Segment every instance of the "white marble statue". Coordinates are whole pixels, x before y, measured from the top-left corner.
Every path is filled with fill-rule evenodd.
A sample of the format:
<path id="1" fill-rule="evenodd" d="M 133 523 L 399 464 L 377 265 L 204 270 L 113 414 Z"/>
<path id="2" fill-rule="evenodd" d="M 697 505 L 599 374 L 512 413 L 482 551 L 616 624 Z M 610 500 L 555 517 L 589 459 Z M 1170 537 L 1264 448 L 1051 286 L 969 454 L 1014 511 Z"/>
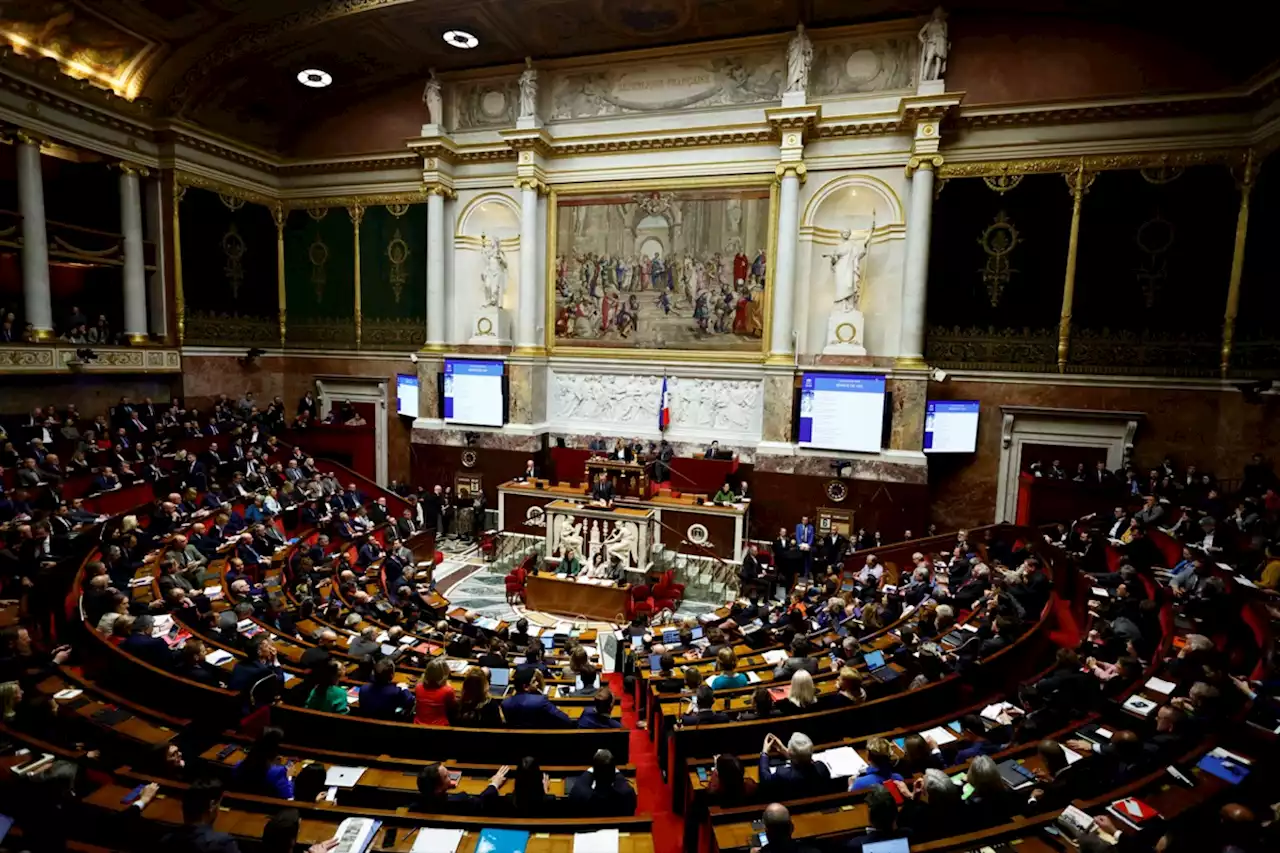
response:
<path id="1" fill-rule="evenodd" d="M 919 82 L 927 82 L 941 80 L 946 70 L 946 63 L 950 46 L 947 35 L 946 13 L 941 6 L 935 8 L 930 19 L 923 25 L 917 37 L 921 45 L 921 53 Z"/>
<path id="2" fill-rule="evenodd" d="M 784 92 L 797 92 L 802 94 L 806 92 L 809 73 L 813 59 L 813 48 L 812 43 L 806 34 L 803 24 L 798 24 L 795 34 L 790 41 L 787 48 L 786 65 L 787 74 Z"/>
<path id="3" fill-rule="evenodd" d="M 607 539 L 603 543 L 605 551 L 605 564 L 607 565 L 613 556 L 617 555 L 623 567 L 632 567 L 635 563 L 635 551 L 637 543 L 638 532 L 634 523 L 623 523 L 616 526 Z"/>
<path id="4" fill-rule="evenodd" d="M 526 69 L 519 76 L 519 118 L 524 119 L 536 118 L 537 110 L 537 93 L 538 87 L 537 72 L 532 65 L 532 58 L 526 57 Z"/>
<path id="5" fill-rule="evenodd" d="M 502 251 L 497 237 L 484 238 L 483 257 L 483 268 L 481 274 L 483 289 L 483 307 L 501 307 L 505 290 L 507 271 L 507 263 Z"/>
<path id="6" fill-rule="evenodd" d="M 442 88 L 434 69 L 431 69 L 424 90 L 422 98 L 428 114 L 427 119 L 428 124 L 434 124 L 439 125 L 443 124 Z"/>
<path id="7" fill-rule="evenodd" d="M 582 532 L 582 522 L 576 521 L 571 516 L 564 519 L 559 539 L 559 545 L 562 556 L 571 550 L 575 553 L 581 553 L 584 540 Z"/>
<path id="8" fill-rule="evenodd" d="M 841 242 L 832 253 L 823 256 L 829 258 L 835 281 L 835 293 L 834 302 L 837 309 L 843 311 L 857 310 L 860 305 L 862 280 L 865 271 L 863 262 L 868 254 L 870 241 L 875 227 L 873 214 L 872 224 L 860 243 L 855 242 L 849 229 L 841 230 Z"/>

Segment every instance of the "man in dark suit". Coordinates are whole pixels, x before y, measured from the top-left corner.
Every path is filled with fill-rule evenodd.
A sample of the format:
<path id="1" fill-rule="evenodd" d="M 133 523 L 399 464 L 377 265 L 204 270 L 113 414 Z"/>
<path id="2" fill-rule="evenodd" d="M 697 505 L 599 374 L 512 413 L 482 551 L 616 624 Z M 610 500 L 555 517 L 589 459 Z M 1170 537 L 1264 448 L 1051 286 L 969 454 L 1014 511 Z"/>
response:
<path id="1" fill-rule="evenodd" d="M 820 540 L 818 547 L 820 565 L 824 568 L 843 566 L 845 552 L 847 548 L 847 540 L 833 528 Z"/>
<path id="2" fill-rule="evenodd" d="M 759 759 L 759 776 L 760 784 L 770 790 L 785 791 L 788 799 L 802 798 L 825 792 L 831 784 L 830 770 L 826 765 L 813 761 L 813 744 L 811 738 L 796 731 L 785 745 L 773 734 L 767 735 Z M 784 757 L 788 762 L 776 767 L 771 766 L 770 757 Z"/>
<path id="3" fill-rule="evenodd" d="M 370 537 L 366 537 L 363 542 L 359 545 L 357 553 L 357 565 L 362 569 L 368 569 L 373 563 L 382 558 L 383 552 L 375 540 Z"/>
<path id="4" fill-rule="evenodd" d="M 682 716 L 681 721 L 682 726 L 692 726 L 706 724 L 719 724 L 729 722 L 729 717 L 723 712 L 714 710 L 715 696 L 714 691 L 708 684 L 704 683 L 698 687 L 695 693 L 694 702 L 689 712 Z"/>
<path id="5" fill-rule="evenodd" d="M 358 712 L 360 716 L 382 720 L 398 720 L 403 721 L 409 716 L 414 704 L 413 692 L 400 688 L 394 681 L 396 667 L 392 658 L 381 658 L 374 665 L 372 681 L 359 688 Z"/>
<path id="6" fill-rule="evenodd" d="M 817 848 L 795 841 L 793 837 L 794 827 L 788 809 L 780 803 L 773 803 L 766 807 L 763 815 L 766 843 L 759 850 L 771 853 L 817 853 Z M 890 803 L 894 802 L 890 796 Z"/>
<path id="7" fill-rule="evenodd" d="M 524 470 L 517 480 L 522 480 L 526 481 L 536 479 L 540 476 L 533 459 L 528 459 Z"/>
<path id="8" fill-rule="evenodd" d="M 1104 486 L 1109 485 L 1115 481 L 1113 473 L 1107 469 L 1105 461 L 1098 461 L 1095 466 L 1095 470 L 1090 474 L 1087 482 L 1096 486 Z"/>
<path id="9" fill-rule="evenodd" d="M 379 497 L 369 509 L 368 514 L 370 519 L 375 525 L 379 525 L 388 521 L 390 515 L 385 497 Z"/>
<path id="10" fill-rule="evenodd" d="M 615 497 L 615 492 L 613 484 L 606 473 L 600 473 L 595 484 L 592 489 L 592 498 L 597 501 L 602 501 L 611 504 Z"/>
<path id="11" fill-rule="evenodd" d="M 573 779 L 568 786 L 568 799 L 585 813 L 604 816 L 629 816 L 635 813 L 637 802 L 636 792 L 624 777 L 617 775 L 615 759 L 609 750 L 601 749 L 596 752 L 593 758 L 591 770 Z"/>
<path id="12" fill-rule="evenodd" d="M 410 509 L 404 509 L 400 518 L 396 520 L 395 527 L 397 534 L 402 541 L 406 541 L 419 530 L 418 525 Z"/>
<path id="13" fill-rule="evenodd" d="M 779 665 L 775 671 L 775 679 L 781 682 L 788 682 L 795 673 L 803 669 L 815 676 L 818 672 L 818 660 L 807 655 L 809 648 L 808 639 L 802 634 L 798 634 L 791 639 L 789 657 Z"/>
<path id="14" fill-rule="evenodd" d="M 502 704 L 503 715 L 509 728 L 529 728 L 536 729 L 559 728 L 568 728 L 572 726 L 572 722 L 566 714 L 534 687 L 533 676 L 535 670 L 522 668 L 516 671 L 514 678 L 515 694 L 504 700 Z"/>
<path id="15" fill-rule="evenodd" d="M 211 827 L 218 815 L 223 789 L 222 783 L 215 779 L 202 779 L 196 781 L 183 792 L 182 803 L 183 826 L 165 835 L 161 838 L 157 849 L 165 851 L 183 851 L 187 853 L 238 853 L 239 848 L 234 838 L 226 833 L 216 831 Z"/>
<path id="16" fill-rule="evenodd" d="M 744 555 L 739 573 L 740 585 L 740 597 L 753 600 L 759 596 L 760 578 L 763 571 L 757 555 L 757 546 L 752 542 Z"/>
<path id="17" fill-rule="evenodd" d="M 247 692 L 265 678 L 273 676 L 283 685 L 283 671 L 277 660 L 277 650 L 270 638 L 262 637 L 257 640 L 252 658 L 238 662 L 233 669 L 228 681 L 228 689 Z"/>
<path id="18" fill-rule="evenodd" d="M 169 647 L 161 638 L 153 637 L 154 619 L 147 613 L 136 618 L 132 632 L 122 643 L 120 648 L 147 663 L 163 668 L 168 666 L 172 657 Z"/>

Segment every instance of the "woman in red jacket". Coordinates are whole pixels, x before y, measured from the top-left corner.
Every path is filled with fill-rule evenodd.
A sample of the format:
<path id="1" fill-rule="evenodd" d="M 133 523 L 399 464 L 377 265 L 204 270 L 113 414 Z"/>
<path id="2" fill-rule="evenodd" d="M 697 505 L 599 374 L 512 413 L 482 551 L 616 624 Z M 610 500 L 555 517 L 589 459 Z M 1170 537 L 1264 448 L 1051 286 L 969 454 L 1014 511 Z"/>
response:
<path id="1" fill-rule="evenodd" d="M 454 689 L 449 683 L 450 670 L 442 659 L 436 657 L 426 665 L 422 679 L 415 688 L 416 707 L 415 712 L 415 723 L 423 725 L 450 726 L 458 705 L 458 698 Z"/>

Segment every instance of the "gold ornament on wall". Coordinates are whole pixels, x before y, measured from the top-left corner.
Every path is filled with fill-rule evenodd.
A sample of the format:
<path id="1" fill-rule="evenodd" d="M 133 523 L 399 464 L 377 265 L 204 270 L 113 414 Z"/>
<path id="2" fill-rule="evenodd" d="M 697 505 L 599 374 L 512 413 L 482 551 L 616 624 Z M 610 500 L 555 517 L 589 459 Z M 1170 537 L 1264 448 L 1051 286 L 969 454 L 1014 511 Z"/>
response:
<path id="1" fill-rule="evenodd" d="M 329 210 L 328 208 L 307 208 L 306 213 L 316 222 L 322 221 L 326 217 Z"/>
<path id="2" fill-rule="evenodd" d="M 1185 166 L 1173 166 L 1161 165 L 1139 169 L 1140 176 L 1148 183 L 1155 185 L 1163 185 L 1173 182 L 1184 174 Z"/>
<path id="3" fill-rule="evenodd" d="M 239 197 L 222 193 L 218 193 L 218 197 L 227 209 L 234 212 L 240 210 L 244 206 L 246 202 L 244 198 Z"/>
<path id="4" fill-rule="evenodd" d="M 1154 216 L 1139 225 L 1134 234 L 1134 240 L 1141 252 L 1145 256 L 1135 273 L 1139 281 L 1147 309 L 1153 307 L 1168 277 L 1168 252 L 1174 243 L 1176 235 L 1176 227 L 1157 212 Z"/>
<path id="5" fill-rule="evenodd" d="M 988 188 L 1002 195 L 1014 189 L 1021 183 L 1025 176 L 1021 174 L 1005 174 L 984 176 L 982 180 Z"/>
<path id="6" fill-rule="evenodd" d="M 391 215 L 396 218 L 402 218 L 410 209 L 410 204 L 401 203 L 399 204 L 392 204 L 386 205 L 386 208 Z"/>
<path id="7" fill-rule="evenodd" d="M 244 279 L 243 258 L 247 250 L 246 243 L 239 233 L 236 226 L 233 222 L 222 238 L 221 245 L 224 256 L 224 274 L 231 291 L 233 300 L 238 299 L 238 293 Z"/>
<path id="8" fill-rule="evenodd" d="M 396 229 L 386 249 L 386 253 L 391 263 L 389 278 L 394 300 L 399 305 L 407 277 L 405 264 L 411 252 L 407 244 L 403 239 L 400 230 Z"/>
<path id="9" fill-rule="evenodd" d="M 310 279 L 314 289 L 316 304 L 323 302 L 326 279 L 326 267 L 329 254 L 329 249 L 318 235 L 308 249 L 308 257 L 312 266 L 312 271 Z"/>
<path id="10" fill-rule="evenodd" d="M 988 260 L 981 272 L 992 307 L 998 306 L 1005 287 L 1017 271 L 1010 264 L 1010 256 L 1020 241 L 1019 233 L 1009 219 L 1005 211 L 1001 210 L 997 214 L 993 223 L 984 230 L 979 241 Z"/>
<path id="11" fill-rule="evenodd" d="M 828 498 L 835 503 L 840 503 L 847 499 L 848 495 L 848 489 L 845 483 L 840 480 L 831 480 L 826 485 L 826 493 Z"/>

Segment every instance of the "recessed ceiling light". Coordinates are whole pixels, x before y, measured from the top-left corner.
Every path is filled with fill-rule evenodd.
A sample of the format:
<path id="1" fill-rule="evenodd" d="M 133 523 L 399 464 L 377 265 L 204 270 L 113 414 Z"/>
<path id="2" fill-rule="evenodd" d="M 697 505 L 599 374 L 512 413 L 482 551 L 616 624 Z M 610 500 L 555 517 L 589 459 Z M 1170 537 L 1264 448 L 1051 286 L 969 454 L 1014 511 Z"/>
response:
<path id="1" fill-rule="evenodd" d="M 325 88 L 332 84 L 332 76 L 328 73 L 324 71 L 316 69 L 307 69 L 298 73 L 297 78 L 299 82 L 308 87 L 315 88 Z"/>
<path id="2" fill-rule="evenodd" d="M 461 30 L 450 30 L 445 33 L 443 38 L 446 43 L 456 48 L 463 49 L 471 49 L 477 47 L 479 43 L 478 37 L 468 32 Z"/>

